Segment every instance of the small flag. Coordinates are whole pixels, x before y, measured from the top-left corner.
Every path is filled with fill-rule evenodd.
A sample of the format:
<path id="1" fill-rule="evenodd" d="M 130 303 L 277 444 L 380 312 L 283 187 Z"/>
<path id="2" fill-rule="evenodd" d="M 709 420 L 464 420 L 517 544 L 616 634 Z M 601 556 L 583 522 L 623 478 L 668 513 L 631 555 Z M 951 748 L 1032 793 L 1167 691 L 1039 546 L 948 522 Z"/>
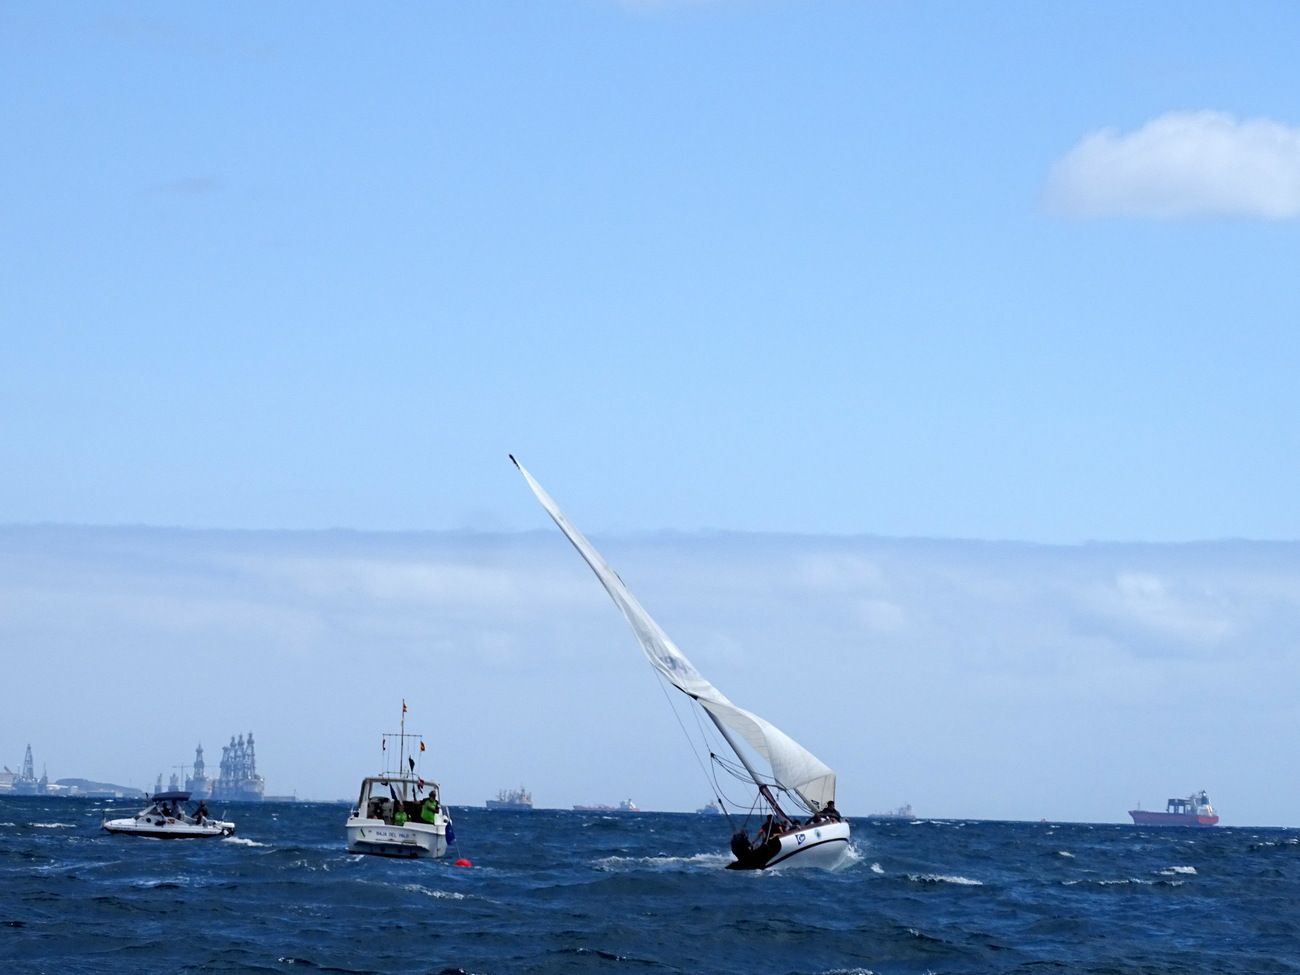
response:
<path id="1" fill-rule="evenodd" d="M 382 738 L 384 739 L 381 739 L 381 750 L 382 750 L 386 751 L 386 738 Z"/>
<path id="2" fill-rule="evenodd" d="M 421 740 L 419 743 L 419 750 L 423 753 L 426 749 L 425 743 Z"/>
<path id="3" fill-rule="evenodd" d="M 403 714 L 407 713 L 407 706 L 405 701 L 403 698 L 402 705 L 402 712 Z"/>
<path id="4" fill-rule="evenodd" d="M 413 772 L 415 765 L 415 761 L 413 757 L 408 756 L 409 769 Z"/>

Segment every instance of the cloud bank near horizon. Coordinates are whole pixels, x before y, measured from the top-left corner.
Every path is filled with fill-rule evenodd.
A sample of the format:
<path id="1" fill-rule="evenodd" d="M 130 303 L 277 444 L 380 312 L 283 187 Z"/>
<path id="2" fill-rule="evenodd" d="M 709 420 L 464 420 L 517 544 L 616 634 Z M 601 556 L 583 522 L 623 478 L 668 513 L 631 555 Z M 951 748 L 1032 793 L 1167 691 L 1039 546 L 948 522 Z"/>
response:
<path id="1" fill-rule="evenodd" d="M 0 758 L 12 767 L 29 739 L 54 778 L 77 775 L 139 785 L 233 733 L 255 729 L 269 790 L 320 798 L 347 796 L 378 760 L 377 741 L 405 696 L 418 728 L 437 743 L 431 758 L 450 798 L 475 805 L 505 785 L 529 784 L 542 806 L 634 798 L 645 808 L 693 809 L 711 796 L 624 621 L 558 533 L 466 534 L 259 533 L 34 527 L 0 529 L 0 632 L 11 691 L 0 725 Z M 1267 770 L 1300 759 L 1292 692 L 1300 675 L 1300 543 L 1054 546 L 833 537 L 726 534 L 637 536 L 596 540 L 633 590 L 696 664 L 734 700 L 772 719 L 840 772 L 840 806 L 857 815 L 909 801 L 927 815 L 1117 820 L 1136 802 L 1208 787 L 1230 822 L 1294 823 L 1298 796 Z"/>
<path id="2" fill-rule="evenodd" d="M 1279 220 L 1300 218 L 1300 129 L 1268 118 L 1239 120 L 1229 113 L 1208 110 L 1170 112 L 1154 118 L 1135 131 L 1124 133 L 1108 128 L 1090 133 L 1051 167 L 1045 195 L 1048 210 L 1061 216 L 1082 218 L 1121 217 L 1165 219 L 1209 217 Z"/>

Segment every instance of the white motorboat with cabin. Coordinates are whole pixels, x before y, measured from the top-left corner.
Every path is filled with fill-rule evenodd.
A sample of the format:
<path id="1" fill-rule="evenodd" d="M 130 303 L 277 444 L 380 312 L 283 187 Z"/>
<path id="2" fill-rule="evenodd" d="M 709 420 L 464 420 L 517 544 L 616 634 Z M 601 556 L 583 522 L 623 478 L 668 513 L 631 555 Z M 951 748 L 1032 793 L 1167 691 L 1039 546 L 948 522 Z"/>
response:
<path id="1" fill-rule="evenodd" d="M 760 828 L 751 839 L 744 820 L 737 825 L 713 777 L 718 800 L 735 828 L 730 845 L 735 858 L 728 869 L 765 869 L 779 865 L 833 867 L 840 863 L 848 849 L 851 828 L 834 806 L 836 774 L 800 744 L 760 716 L 737 706 L 703 677 L 625 586 L 621 578 L 563 513 L 536 480 L 511 456 L 535 496 L 598 578 L 632 628 L 648 660 L 662 679 L 702 709 L 740 764 L 721 757 L 708 741 L 710 757 L 716 766 L 758 790 L 745 815 L 762 816 Z M 703 736 L 705 725 L 697 722 Z"/>
<path id="2" fill-rule="evenodd" d="M 398 740 L 398 766 L 396 771 L 385 771 L 362 780 L 357 802 L 345 824 L 348 852 L 408 858 L 441 858 L 454 840 L 454 830 L 449 810 L 442 806 L 439 785 L 419 775 L 415 756 L 425 751 L 423 736 L 404 733 L 406 705 L 403 700 L 401 730 L 397 733 L 385 733 L 381 739 L 381 750 L 386 758 L 391 752 L 388 745 L 393 738 Z M 408 756 L 406 745 L 408 738 L 418 745 Z"/>
<path id="3" fill-rule="evenodd" d="M 205 801 L 200 800 L 193 812 L 187 812 L 183 804 L 189 801 L 191 793 L 184 791 L 158 792 L 150 798 L 150 805 L 132 817 L 104 821 L 101 828 L 110 833 L 166 839 L 189 839 L 225 837 L 235 834 L 235 823 L 208 817 Z"/>

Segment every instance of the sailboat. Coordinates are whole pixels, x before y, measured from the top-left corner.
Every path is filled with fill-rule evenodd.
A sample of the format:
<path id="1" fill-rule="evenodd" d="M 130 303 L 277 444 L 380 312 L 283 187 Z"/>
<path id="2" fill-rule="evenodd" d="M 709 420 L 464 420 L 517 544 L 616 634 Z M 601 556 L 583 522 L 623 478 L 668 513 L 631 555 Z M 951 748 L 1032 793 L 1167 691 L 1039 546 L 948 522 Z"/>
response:
<path id="1" fill-rule="evenodd" d="M 758 793 L 751 809 L 764 817 L 754 837 L 743 827 L 733 833 L 730 847 L 735 858 L 728 869 L 765 869 L 779 865 L 833 867 L 841 861 L 849 847 L 850 827 L 834 806 L 836 774 L 809 751 L 765 719 L 732 703 L 721 691 L 705 679 L 629 591 L 622 580 L 517 459 L 509 455 L 535 496 L 598 578 L 631 627 L 648 660 L 663 678 L 702 709 L 741 764 L 738 769 L 711 753 L 711 758 L 755 787 Z M 768 767 L 766 773 L 758 766 L 760 761 Z"/>

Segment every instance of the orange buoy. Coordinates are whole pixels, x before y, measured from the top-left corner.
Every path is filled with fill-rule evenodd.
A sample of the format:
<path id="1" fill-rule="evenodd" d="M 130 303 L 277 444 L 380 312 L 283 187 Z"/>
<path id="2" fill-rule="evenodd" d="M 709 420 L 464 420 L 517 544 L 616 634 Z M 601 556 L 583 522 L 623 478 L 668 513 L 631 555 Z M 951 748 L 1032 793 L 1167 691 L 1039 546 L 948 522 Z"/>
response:
<path id="1" fill-rule="evenodd" d="M 454 861 L 454 865 L 458 867 L 472 867 L 472 864 L 470 860 L 465 858 L 460 858 Z"/>

